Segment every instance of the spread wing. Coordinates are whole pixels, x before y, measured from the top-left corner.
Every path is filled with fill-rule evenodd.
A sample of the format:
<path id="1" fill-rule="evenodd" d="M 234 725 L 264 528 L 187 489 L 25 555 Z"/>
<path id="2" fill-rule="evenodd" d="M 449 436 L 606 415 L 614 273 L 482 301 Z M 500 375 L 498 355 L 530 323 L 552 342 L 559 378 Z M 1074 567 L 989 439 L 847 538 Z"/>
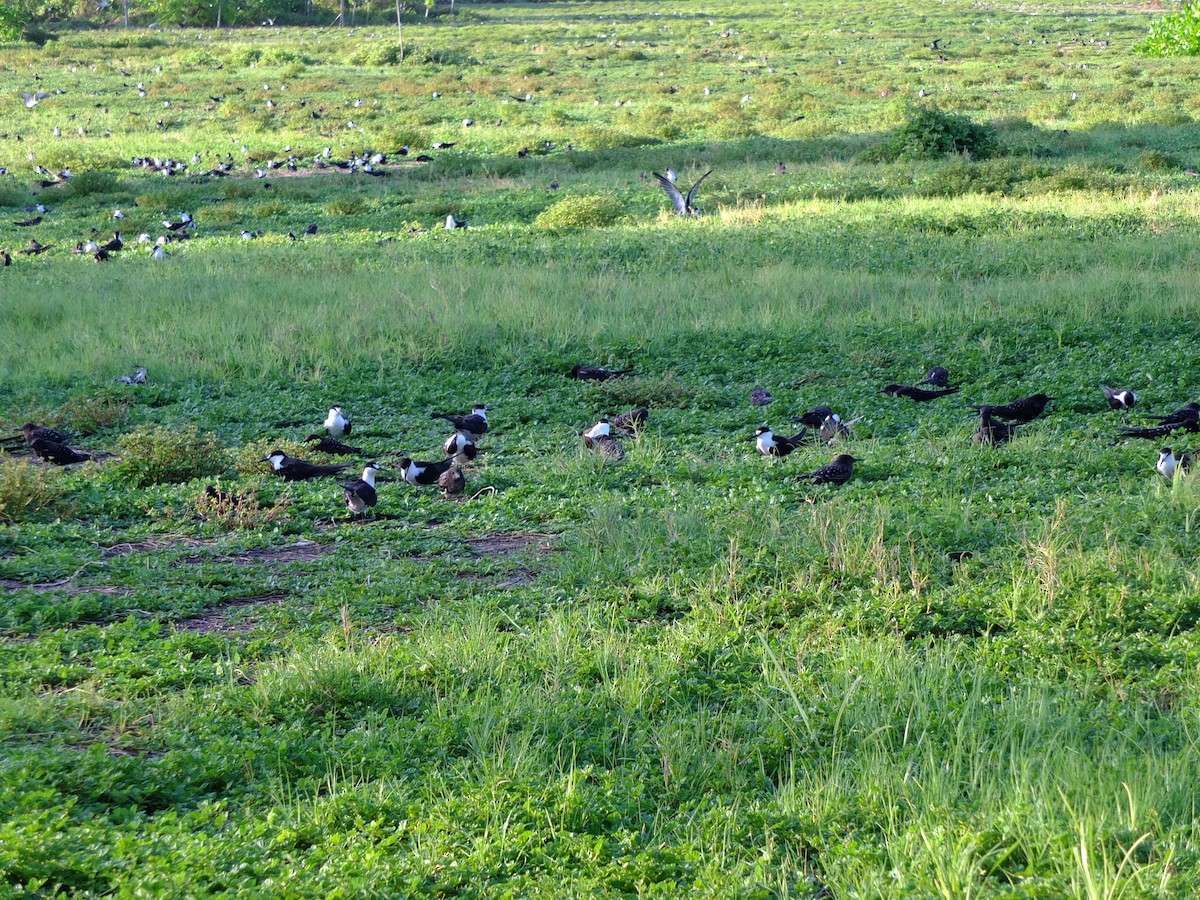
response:
<path id="1" fill-rule="evenodd" d="M 683 196 L 679 190 L 672 182 L 662 175 L 654 171 L 652 174 L 671 199 L 677 213 L 681 215 L 685 215 L 687 211 L 687 205 Z M 691 189 L 694 193 L 695 186 Z M 691 192 L 688 193 L 690 199 Z"/>
<path id="2" fill-rule="evenodd" d="M 686 200 L 686 205 L 687 209 L 694 209 L 693 202 L 698 189 L 703 180 L 711 174 L 713 174 L 711 168 L 694 183 L 688 193 Z"/>

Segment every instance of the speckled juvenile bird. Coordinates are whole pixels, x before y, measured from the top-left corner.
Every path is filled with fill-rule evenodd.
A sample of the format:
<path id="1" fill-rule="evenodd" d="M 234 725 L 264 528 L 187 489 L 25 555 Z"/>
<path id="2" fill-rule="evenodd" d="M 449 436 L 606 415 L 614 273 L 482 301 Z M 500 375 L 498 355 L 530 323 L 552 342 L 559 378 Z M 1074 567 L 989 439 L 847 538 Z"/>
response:
<path id="1" fill-rule="evenodd" d="M 972 405 L 981 415 L 986 411 L 990 417 L 1023 424 L 1028 423 L 1044 413 L 1047 404 L 1055 398 L 1039 393 L 1010 402 L 1003 405 Z"/>
<path id="2" fill-rule="evenodd" d="M 852 476 L 854 463 L 861 461 L 849 454 L 839 454 L 833 461 L 810 474 L 799 476 L 799 480 L 808 481 L 814 484 L 827 484 L 844 485 Z"/>
<path id="3" fill-rule="evenodd" d="M 929 370 L 925 379 L 918 383 L 918 385 L 928 385 L 941 388 L 949 387 L 949 375 L 948 370 L 943 367 L 935 366 Z"/>
<path id="4" fill-rule="evenodd" d="M 987 413 L 981 413 L 977 432 L 973 438 L 973 443 L 985 446 L 998 446 L 1008 441 L 1014 436 L 1017 425 L 998 422 L 994 421 Z"/>
<path id="5" fill-rule="evenodd" d="M 632 374 L 633 368 L 617 369 L 610 369 L 605 367 L 585 364 L 575 364 L 568 373 L 568 377 L 577 380 L 589 380 L 604 381 Z"/>
<path id="6" fill-rule="evenodd" d="M 1197 424 L 1200 420 L 1200 403 L 1193 401 L 1165 416 L 1149 416 L 1165 425 L 1172 425 L 1180 427 L 1184 427 Z"/>
<path id="7" fill-rule="evenodd" d="M 756 407 L 768 405 L 774 400 L 773 395 L 764 388 L 758 387 L 753 389 L 750 395 L 750 401 L 751 405 Z"/>
<path id="8" fill-rule="evenodd" d="M 448 500 L 461 495 L 465 487 L 466 481 L 465 473 L 461 467 L 456 465 L 452 467 L 440 475 L 437 483 L 443 498 Z"/>
<path id="9" fill-rule="evenodd" d="M 625 454 L 623 445 L 611 433 L 611 425 L 607 417 L 603 417 L 582 435 L 585 446 L 606 459 L 618 461 L 624 458 Z"/>
<path id="10" fill-rule="evenodd" d="M 644 426 L 648 419 L 648 408 L 643 406 L 621 413 L 610 420 L 612 428 L 627 435 L 636 435 Z"/>
<path id="11" fill-rule="evenodd" d="M 39 425 L 32 422 L 28 422 L 21 426 L 20 430 L 26 442 L 31 445 L 38 440 L 44 440 L 58 444 L 65 444 L 72 440 L 76 435 Z"/>
<path id="12" fill-rule="evenodd" d="M 90 455 L 74 449 L 63 443 L 57 442 L 44 438 L 39 438 L 31 441 L 31 447 L 34 453 L 42 460 L 63 466 L 87 461 L 91 459 Z"/>
<path id="13" fill-rule="evenodd" d="M 885 386 L 881 392 L 893 397 L 898 396 L 904 397 L 919 403 L 930 401 L 959 392 L 959 386 L 942 389 L 929 390 L 914 386 L 902 385 L 893 383 Z"/>
<path id="14" fill-rule="evenodd" d="M 1137 403 L 1139 399 L 1137 395 L 1131 390 L 1125 389 L 1114 389 L 1102 383 L 1100 386 L 1111 409 L 1123 411 L 1133 408 Z"/>
<path id="15" fill-rule="evenodd" d="M 312 450 L 333 455 L 343 455 L 362 456 L 363 449 L 348 445 L 329 436 L 317 433 L 308 436 L 303 440 L 311 445 Z"/>
<path id="16" fill-rule="evenodd" d="M 861 420 L 861 416 L 848 421 L 843 420 L 836 412 L 825 418 L 821 424 L 819 434 L 821 441 L 830 446 L 839 439 L 850 439 L 850 427 Z"/>

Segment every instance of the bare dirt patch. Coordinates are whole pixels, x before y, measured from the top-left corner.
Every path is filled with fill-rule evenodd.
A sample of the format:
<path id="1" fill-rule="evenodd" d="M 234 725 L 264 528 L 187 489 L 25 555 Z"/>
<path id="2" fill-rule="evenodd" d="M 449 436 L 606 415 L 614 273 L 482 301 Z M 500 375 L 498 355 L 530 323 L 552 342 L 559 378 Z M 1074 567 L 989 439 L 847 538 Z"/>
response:
<path id="1" fill-rule="evenodd" d="M 331 549 L 331 545 L 308 541 L 300 541 L 294 544 L 278 547 L 258 548 L 232 554 L 213 556 L 204 556 L 198 555 L 185 557 L 179 560 L 179 564 L 195 565 L 208 562 L 229 564 L 240 567 L 246 567 L 262 565 L 282 565 L 300 562 L 314 562 Z"/>
<path id="2" fill-rule="evenodd" d="M 26 590 L 42 593 L 58 591 L 74 596 L 85 594 L 100 594 L 108 596 L 121 596 L 130 594 L 132 589 L 124 586 L 104 585 L 81 585 L 69 579 L 56 582 L 38 583 L 29 583 L 11 579 L 0 579 L 0 593 L 6 593 L 11 591 Z"/>
<path id="3" fill-rule="evenodd" d="M 177 535 L 139 541 L 118 543 L 101 549 L 101 556 L 105 559 L 127 556 L 137 553 L 144 553 L 157 551 L 175 547 L 199 547 L 209 545 L 213 543 L 212 539 L 191 538 Z"/>
<path id="4" fill-rule="evenodd" d="M 537 553 L 550 553 L 554 548 L 552 543 L 554 535 L 539 533 L 518 533 L 516 534 L 498 534 L 469 539 L 466 542 L 474 557 L 478 559 L 505 556 L 530 549 Z"/>
<path id="5" fill-rule="evenodd" d="M 286 594 L 275 593 L 236 598 L 224 601 L 197 615 L 176 621 L 173 625 L 177 631 L 186 631 L 198 633 L 244 633 L 254 629 L 256 622 L 253 616 L 241 617 L 236 621 L 230 621 L 230 613 L 248 607 L 265 607 L 278 605 L 286 599 Z"/>

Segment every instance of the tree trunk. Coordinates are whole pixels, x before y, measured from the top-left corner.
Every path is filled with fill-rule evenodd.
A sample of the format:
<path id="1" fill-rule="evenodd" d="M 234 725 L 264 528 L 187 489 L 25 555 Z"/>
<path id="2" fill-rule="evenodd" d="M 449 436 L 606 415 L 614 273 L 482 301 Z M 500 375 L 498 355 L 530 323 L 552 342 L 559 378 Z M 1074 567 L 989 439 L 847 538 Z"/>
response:
<path id="1" fill-rule="evenodd" d="M 217 5 L 217 9 L 216 28 L 219 29 L 221 28 L 222 18 L 222 0 L 218 0 Z"/>
<path id="2" fill-rule="evenodd" d="M 400 62 L 403 63 L 404 59 L 404 53 L 403 34 L 401 18 L 404 6 L 403 0 L 396 0 L 396 17 L 398 32 L 398 41 Z"/>
<path id="3" fill-rule="evenodd" d="M 344 28 L 346 21 L 346 6 L 347 0 L 340 0 L 339 9 L 339 26 Z"/>

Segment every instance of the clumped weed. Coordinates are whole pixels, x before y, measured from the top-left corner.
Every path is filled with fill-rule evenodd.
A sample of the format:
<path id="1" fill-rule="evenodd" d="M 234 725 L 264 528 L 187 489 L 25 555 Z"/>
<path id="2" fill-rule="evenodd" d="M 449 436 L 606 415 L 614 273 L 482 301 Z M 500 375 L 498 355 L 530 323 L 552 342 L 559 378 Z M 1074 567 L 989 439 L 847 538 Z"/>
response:
<path id="1" fill-rule="evenodd" d="M 217 525 L 224 528 L 238 530 L 255 529 L 277 523 L 285 517 L 289 501 L 284 497 L 269 505 L 263 505 L 259 499 L 259 484 L 247 484 L 223 486 L 219 482 L 214 485 L 207 485 L 197 494 L 190 499 L 188 505 L 190 512 L 202 521 Z"/>
<path id="2" fill-rule="evenodd" d="M 611 195 L 583 195 L 563 198 L 539 214 L 535 220 L 536 225 L 548 228 L 597 228 L 609 226 L 617 222 L 623 212 L 622 205 L 617 198 Z"/>
<path id="3" fill-rule="evenodd" d="M 11 524 L 34 520 L 51 510 L 66 492 L 59 472 L 47 465 L 38 465 L 25 460 L 9 460 L 0 461 L 0 522 Z"/>
<path id="4" fill-rule="evenodd" d="M 176 483 L 221 474 L 230 464 L 228 453 L 214 434 L 202 431 L 192 424 L 171 428 L 155 425 L 146 425 L 121 436 L 116 443 L 115 451 L 118 458 L 112 467 L 118 477 L 139 486 Z"/>

